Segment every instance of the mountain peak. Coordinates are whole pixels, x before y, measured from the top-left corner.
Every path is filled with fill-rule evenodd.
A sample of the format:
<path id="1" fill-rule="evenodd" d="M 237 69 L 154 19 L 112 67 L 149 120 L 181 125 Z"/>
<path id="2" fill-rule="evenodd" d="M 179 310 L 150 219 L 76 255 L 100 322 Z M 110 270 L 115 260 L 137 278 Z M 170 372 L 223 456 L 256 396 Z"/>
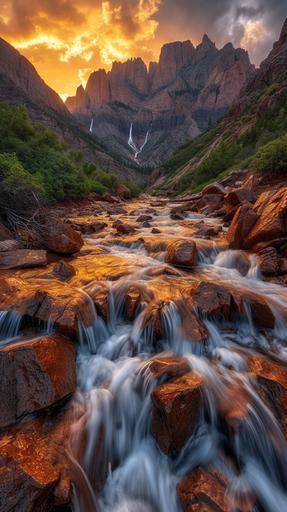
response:
<path id="1" fill-rule="evenodd" d="M 211 41 L 211 40 L 207 34 L 204 34 L 203 39 L 202 37 L 202 41 L 200 45 L 204 46 L 205 47 L 215 47 L 215 43 Z"/>
<path id="2" fill-rule="evenodd" d="M 287 39 L 287 17 L 283 25 L 280 35 L 279 41 L 281 42 L 285 42 Z"/>

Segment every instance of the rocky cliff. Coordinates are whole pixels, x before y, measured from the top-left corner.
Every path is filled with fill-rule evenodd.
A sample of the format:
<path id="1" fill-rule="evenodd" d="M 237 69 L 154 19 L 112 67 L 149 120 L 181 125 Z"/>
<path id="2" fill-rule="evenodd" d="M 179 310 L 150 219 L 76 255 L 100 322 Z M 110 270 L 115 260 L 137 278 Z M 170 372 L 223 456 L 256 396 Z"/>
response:
<path id="1" fill-rule="evenodd" d="M 130 176 L 137 181 L 142 182 L 143 178 L 142 174 L 137 172 L 136 166 L 120 164 L 117 157 L 112 156 L 106 148 L 102 146 L 98 139 L 90 135 L 88 130 L 72 116 L 62 100 L 41 78 L 32 64 L 7 42 L 0 38 L 0 101 L 12 104 L 25 105 L 31 118 L 36 122 L 40 122 L 55 130 L 65 142 L 79 150 L 84 154 L 86 158 L 104 169 L 109 170 L 124 177 Z M 105 71 L 99 71 L 91 76 L 85 92 L 82 86 L 78 88 L 73 104 L 73 109 L 86 109 L 90 104 L 90 96 L 94 97 L 92 105 L 101 104 L 109 99 L 109 83 L 106 88 Z"/>
<path id="2" fill-rule="evenodd" d="M 93 134 L 108 147 L 125 159 L 133 159 L 135 151 L 128 144 L 131 125 L 133 143 L 139 148 L 147 141 L 138 159 L 142 165 L 153 166 L 158 165 L 171 156 L 178 147 L 198 134 L 225 113 L 239 93 L 242 86 L 255 70 L 250 63 L 247 52 L 241 49 L 236 49 L 230 44 L 219 50 L 206 34 L 199 45 L 195 48 L 190 41 L 176 42 L 164 45 L 161 50 L 159 61 L 150 63 L 148 70 L 141 58 L 131 59 L 123 63 L 115 62 L 110 72 L 100 70 L 92 73 L 88 80 L 85 90 L 80 86 L 75 96 L 68 98 L 66 104 L 69 110 L 89 128 L 93 118 Z"/>
<path id="3" fill-rule="evenodd" d="M 211 74 L 207 85 L 201 90 L 197 102 L 203 109 L 212 108 L 214 98 L 211 92 L 216 83 L 221 84 L 221 89 L 225 94 L 219 93 L 216 102 L 217 107 L 224 109 L 225 103 L 232 100 L 234 94 L 238 96 L 229 112 L 221 119 L 219 123 L 175 153 L 173 157 L 156 175 L 162 174 L 153 186 L 164 192 L 183 192 L 203 185 L 205 180 L 215 179 L 219 175 L 233 169 L 252 165 L 252 159 L 256 152 L 267 143 L 287 133 L 287 70 L 286 66 L 287 58 L 287 19 L 281 31 L 280 37 L 267 57 L 249 78 L 239 94 L 240 85 L 234 81 L 233 72 L 242 77 L 246 75 L 241 51 L 233 50 L 231 45 L 226 45 L 221 51 L 221 56 L 218 60 L 216 70 Z M 233 67 L 229 65 L 235 60 Z"/>

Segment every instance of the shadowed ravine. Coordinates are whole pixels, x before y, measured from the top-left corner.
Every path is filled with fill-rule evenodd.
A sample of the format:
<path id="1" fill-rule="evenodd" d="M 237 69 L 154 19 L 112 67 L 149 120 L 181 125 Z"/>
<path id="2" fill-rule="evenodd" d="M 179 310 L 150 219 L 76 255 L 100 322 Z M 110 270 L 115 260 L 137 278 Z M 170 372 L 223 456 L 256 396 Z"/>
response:
<path id="1" fill-rule="evenodd" d="M 169 213 L 179 205 L 144 197 L 139 200 L 121 204 L 108 217 L 106 212 L 81 216 L 74 210 L 69 217 L 75 225 L 105 222 L 106 226 L 99 233 L 85 236 L 85 246 L 70 262 L 76 271 L 67 284 L 47 277 L 50 269 L 7 271 L 7 277 L 30 282 L 30 289 L 55 288 L 55 296 L 70 286 L 80 304 L 78 314 L 77 377 L 78 388 L 68 407 L 70 416 L 68 433 L 61 439 L 73 480 L 72 509 L 76 512 L 148 512 L 233 511 L 284 512 L 287 501 L 287 426 L 285 413 L 287 386 L 286 350 L 287 288 L 262 279 L 255 254 L 229 249 L 220 220 L 191 212 L 183 219 Z M 29 312 L 22 317 L 11 308 L 0 313 L 0 336 L 2 348 L 22 341 L 22 337 L 50 334 L 58 328 L 54 317 L 48 323 L 27 321 Z M 166 256 L 167 246 L 175 240 L 188 241 L 193 239 L 199 256 L 192 266 L 185 268 L 170 264 Z M 119 218 L 125 228 L 114 233 Z M 212 231 L 212 236 L 198 235 Z M 142 223 L 136 221 L 142 215 Z"/>

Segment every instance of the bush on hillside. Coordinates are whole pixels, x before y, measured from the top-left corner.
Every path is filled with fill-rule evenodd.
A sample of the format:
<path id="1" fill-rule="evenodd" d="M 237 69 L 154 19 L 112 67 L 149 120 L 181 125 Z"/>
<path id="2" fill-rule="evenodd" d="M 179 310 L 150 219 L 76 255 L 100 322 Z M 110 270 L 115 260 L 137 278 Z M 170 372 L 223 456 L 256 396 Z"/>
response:
<path id="1" fill-rule="evenodd" d="M 5 179 L 5 189 L 13 196 L 13 188 L 19 176 L 19 185 L 27 196 L 30 191 L 41 190 L 41 197 L 50 201 L 57 201 L 71 198 L 75 199 L 89 192 L 96 192 L 100 194 L 113 190 L 120 181 L 116 176 L 99 168 L 94 164 L 85 160 L 80 152 L 72 149 L 61 141 L 56 133 L 41 124 L 33 124 L 30 119 L 25 108 L 17 106 L 11 106 L 1 103 L 0 108 L 0 153 L 13 155 L 10 160 L 7 156 L 2 158 L 3 162 L 6 158 L 6 167 L 9 171 L 9 175 Z"/>
<path id="2" fill-rule="evenodd" d="M 287 171 L 287 133 L 285 135 L 265 145 L 259 149 L 251 161 L 251 165 L 257 170 L 263 172 L 278 172 Z"/>

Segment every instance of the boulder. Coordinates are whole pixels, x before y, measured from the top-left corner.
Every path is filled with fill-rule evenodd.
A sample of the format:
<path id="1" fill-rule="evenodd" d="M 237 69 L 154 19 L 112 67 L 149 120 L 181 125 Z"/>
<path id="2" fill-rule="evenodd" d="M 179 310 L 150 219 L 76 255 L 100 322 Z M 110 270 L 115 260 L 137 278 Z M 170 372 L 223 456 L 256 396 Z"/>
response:
<path id="1" fill-rule="evenodd" d="M 134 321 L 138 307 L 142 304 L 151 302 L 154 297 L 153 291 L 148 290 L 148 288 L 134 284 L 129 286 L 126 292 L 125 299 L 125 313 L 129 321 Z"/>
<path id="2" fill-rule="evenodd" d="M 234 216 L 238 208 L 242 205 L 244 201 L 251 203 L 253 202 L 254 196 L 252 190 L 244 188 L 239 188 L 241 189 L 237 189 L 229 191 L 224 197 L 224 206 L 225 214 L 224 221 L 231 220 Z"/>
<path id="3" fill-rule="evenodd" d="M 285 363 L 273 360 L 268 357 L 256 354 L 254 354 L 248 359 L 249 369 L 257 378 L 259 396 L 273 413 L 280 425 L 286 440 L 287 438 L 287 368 Z"/>
<path id="4" fill-rule="evenodd" d="M 65 445 L 70 433 L 71 424 L 73 420 L 68 410 L 63 412 L 24 423 L 19 429 L 3 433 L 0 438 L 0 486 L 1 490 L 0 507 L 1 512 L 10 511 L 24 512 L 45 511 L 68 511 L 71 504 L 73 469 L 65 450 Z"/>
<path id="5" fill-rule="evenodd" d="M 209 335 L 208 331 L 202 321 L 198 317 L 195 313 L 193 309 L 193 304 L 189 304 L 187 299 L 186 301 L 180 301 L 176 303 L 181 320 L 181 328 L 180 326 L 181 334 L 181 338 L 185 341 L 198 343 L 206 341 L 208 339 Z"/>
<path id="6" fill-rule="evenodd" d="M 209 195 L 218 195 L 223 197 L 225 193 L 225 189 L 221 184 L 217 183 L 214 183 L 207 185 L 203 188 L 202 192 L 202 196 Z"/>
<path id="7" fill-rule="evenodd" d="M 254 206 L 254 210 L 258 216 L 257 222 L 253 225 L 244 242 L 244 246 L 246 249 L 250 249 L 260 242 L 273 241 L 271 240 L 287 237 L 287 187 L 283 187 L 274 192 L 273 190 L 264 192 L 260 195 Z"/>
<path id="8" fill-rule="evenodd" d="M 56 278 L 62 281 L 67 281 L 76 274 L 74 267 L 70 264 L 62 260 L 60 260 L 55 264 L 53 268 L 52 273 Z"/>
<path id="9" fill-rule="evenodd" d="M 176 240 L 168 245 L 165 260 L 166 263 L 180 267 L 188 267 L 188 268 L 196 266 L 198 261 L 198 257 L 197 250 L 195 242 L 191 241 L 183 240 Z"/>
<path id="10" fill-rule="evenodd" d="M 70 396 L 76 390 L 76 371 L 75 350 L 72 342 L 58 335 L 51 335 L 18 342 L 0 347 L 0 361 L 2 380 L 0 395 L 0 427 L 3 428 L 15 422 L 24 416 L 43 410 Z"/>
<path id="11" fill-rule="evenodd" d="M 215 284 L 211 282 L 201 282 L 196 289 L 192 296 L 194 305 L 203 316 L 212 317 L 220 316 L 227 320 L 230 316 L 232 301 L 232 297 L 231 293 L 222 286 Z"/>
<path id="12" fill-rule="evenodd" d="M 152 433 L 163 452 L 169 454 L 179 451 L 191 435 L 197 423 L 199 411 L 202 406 L 201 383 L 201 378 L 196 375 L 189 373 L 171 382 L 162 384 L 153 391 L 151 396 L 152 400 L 152 416 L 151 427 Z"/>
<path id="13" fill-rule="evenodd" d="M 252 321 L 257 327 L 266 328 L 274 328 L 275 322 L 275 318 L 273 313 L 270 307 L 266 301 L 263 297 L 254 293 L 240 291 L 236 290 L 232 290 L 233 304 L 233 310 L 241 316 L 246 316 L 246 307 L 249 308 Z"/>
<path id="14" fill-rule="evenodd" d="M 117 225 L 116 228 L 118 234 L 123 234 L 123 235 L 127 234 L 131 234 L 135 232 L 135 228 L 132 226 L 128 224 L 125 224 L 121 223 Z"/>
<path id="15" fill-rule="evenodd" d="M 62 223 L 61 221 L 53 219 L 53 222 L 47 222 L 45 225 L 41 234 L 42 242 L 44 246 L 48 251 L 57 253 L 62 254 L 72 254 L 77 252 L 80 250 L 84 243 L 80 232 L 76 231 L 72 226 L 67 223 Z"/>
<path id="16" fill-rule="evenodd" d="M 161 233 L 160 229 L 159 229 L 155 227 L 153 227 L 151 231 L 152 234 L 160 234 Z"/>
<path id="17" fill-rule="evenodd" d="M 259 216 L 255 211 L 252 206 L 249 202 L 244 201 L 242 205 L 238 209 L 232 220 L 231 224 L 227 233 L 227 240 L 231 249 L 240 249 L 245 248 L 246 239 L 249 233 L 258 220 Z"/>
<path id="18" fill-rule="evenodd" d="M 42 250 L 18 249 L 8 250 L 4 252 L 0 252 L 0 268 L 5 269 L 29 268 L 34 267 L 47 265 L 47 255 L 46 251 Z"/>
<path id="19" fill-rule="evenodd" d="M 270 275 L 274 275 L 278 274 L 279 270 L 279 260 L 277 252 L 275 248 L 273 247 L 268 247 L 258 252 L 257 255 L 259 263 L 259 268 L 262 274 Z"/>
<path id="20" fill-rule="evenodd" d="M 136 220 L 136 222 L 141 222 L 152 221 L 153 219 L 152 215 L 144 214 L 140 215 Z"/>
<path id="21" fill-rule="evenodd" d="M 177 493 L 179 497 L 183 511 L 184 512 L 230 512 L 226 498 L 226 492 L 228 484 L 226 477 L 213 467 L 203 468 L 199 467 L 180 481 L 177 486 Z"/>
<path id="22" fill-rule="evenodd" d="M 33 319 L 48 323 L 51 322 L 55 329 L 64 335 L 72 338 L 76 338 L 78 330 L 78 321 L 81 320 L 85 326 L 89 326 L 93 324 L 96 318 L 94 310 L 87 296 L 79 290 L 72 288 L 66 283 L 59 283 L 59 281 L 50 281 L 46 283 L 28 282 L 18 279 L 10 278 L 1 281 L 0 292 L 0 310 L 7 310 L 14 309 L 29 324 Z"/>
<path id="23" fill-rule="evenodd" d="M 168 356 L 157 356 L 152 359 L 148 362 L 148 368 L 151 373 L 156 380 L 160 383 L 168 380 L 175 379 L 185 374 L 190 372 L 190 367 L 187 360 L 183 357 L 178 357 L 172 356 L 166 355 Z"/>

